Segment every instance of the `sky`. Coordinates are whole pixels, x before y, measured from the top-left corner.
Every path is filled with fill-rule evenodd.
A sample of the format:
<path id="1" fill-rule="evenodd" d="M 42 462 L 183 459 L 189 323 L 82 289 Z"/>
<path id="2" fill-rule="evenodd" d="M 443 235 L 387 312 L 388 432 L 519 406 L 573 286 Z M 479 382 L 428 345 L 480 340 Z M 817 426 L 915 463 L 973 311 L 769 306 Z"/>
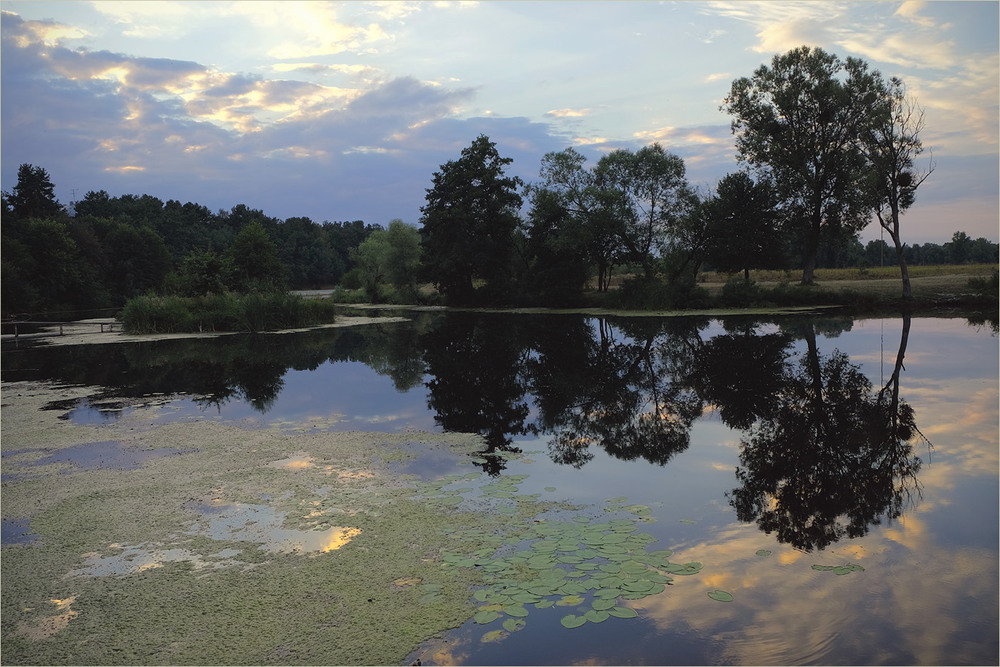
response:
<path id="1" fill-rule="evenodd" d="M 281 220 L 305 215 L 316 222 L 361 220 L 383 225 L 397 218 L 416 225 L 434 172 L 482 135 L 488 136 L 502 156 L 514 159 L 507 173 L 536 182 L 543 154 L 574 147 L 594 165 L 601 155 L 618 148 L 636 150 L 655 141 L 684 159 L 689 182 L 707 194 L 724 175 L 739 169 L 729 115 L 719 109 L 733 81 L 801 44 L 819 47 L 840 57 L 860 57 L 886 76 L 900 76 L 926 115 L 918 170 L 934 169 L 903 219 L 903 241 L 946 243 L 956 231 L 1000 241 L 1000 2 L 653 1 L 315 2 L 30 1 L 0 1 L 0 187 L 10 193 L 22 162 L 47 169 L 60 202 L 69 204 L 93 190 L 201 203 L 214 211 L 244 204 Z M 882 237 L 875 222 L 861 234 L 864 241 Z"/>

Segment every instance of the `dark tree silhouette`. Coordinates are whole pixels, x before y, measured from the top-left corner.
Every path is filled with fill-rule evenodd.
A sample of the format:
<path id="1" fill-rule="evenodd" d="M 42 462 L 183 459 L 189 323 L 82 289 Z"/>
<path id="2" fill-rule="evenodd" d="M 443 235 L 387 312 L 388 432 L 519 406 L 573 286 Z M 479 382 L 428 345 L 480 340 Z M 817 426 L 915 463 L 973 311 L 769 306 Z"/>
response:
<path id="1" fill-rule="evenodd" d="M 898 399 L 898 378 L 908 334 L 906 319 L 894 377 L 886 387 L 876 393 L 865 375 L 839 350 L 824 358 L 818 351 L 814 329 L 806 327 L 807 352 L 790 368 L 781 390 L 777 412 L 757 423 L 743 441 L 737 477 L 742 484 L 729 495 L 740 521 L 755 522 L 765 533 L 775 533 L 778 540 L 804 550 L 823 549 L 843 537 L 860 537 L 883 518 L 898 519 L 917 486 L 916 475 L 922 462 L 913 454 L 911 441 L 918 433 L 912 408 Z"/>

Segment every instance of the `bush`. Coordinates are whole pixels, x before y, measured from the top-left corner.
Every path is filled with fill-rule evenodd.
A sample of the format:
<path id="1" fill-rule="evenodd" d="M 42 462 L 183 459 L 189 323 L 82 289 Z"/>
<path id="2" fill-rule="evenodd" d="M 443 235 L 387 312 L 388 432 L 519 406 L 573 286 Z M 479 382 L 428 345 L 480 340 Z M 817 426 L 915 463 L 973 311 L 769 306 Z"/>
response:
<path id="1" fill-rule="evenodd" d="M 734 276 L 725 283 L 722 288 L 720 300 L 722 305 L 729 306 L 740 306 L 745 307 L 759 305 L 764 301 L 763 293 L 760 287 L 753 281 L 747 283 L 742 277 Z"/>
<path id="2" fill-rule="evenodd" d="M 196 297 L 164 296 L 143 296 L 128 300 L 119 317 L 127 333 L 173 333 L 211 331 L 233 331 L 256 332 L 314 325 L 334 321 L 334 306 L 331 300 L 306 299 L 287 292 L 254 292 L 240 295 L 229 293 Z"/>
<path id="3" fill-rule="evenodd" d="M 990 277 L 973 277 L 968 280 L 968 287 L 978 295 L 995 299 L 1000 298 L 1000 272 L 995 268 Z"/>

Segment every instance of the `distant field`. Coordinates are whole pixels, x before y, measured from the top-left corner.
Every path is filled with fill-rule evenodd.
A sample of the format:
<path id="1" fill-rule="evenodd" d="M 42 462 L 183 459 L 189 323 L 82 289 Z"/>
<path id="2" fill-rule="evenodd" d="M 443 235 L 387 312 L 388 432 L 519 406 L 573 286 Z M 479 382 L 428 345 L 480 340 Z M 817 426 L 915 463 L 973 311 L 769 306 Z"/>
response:
<path id="1" fill-rule="evenodd" d="M 878 267 L 872 268 L 817 269 L 815 273 L 816 286 L 822 291 L 839 292 L 847 291 L 883 296 L 893 296 L 901 293 L 901 275 L 898 267 Z M 931 298 L 968 292 L 968 279 L 975 277 L 989 277 L 998 267 L 994 264 L 976 264 L 972 265 L 943 265 L 915 266 L 909 268 L 912 294 L 916 298 Z M 761 287 L 774 287 L 782 283 L 795 285 L 801 280 L 801 271 L 751 271 L 751 278 Z M 711 293 L 721 291 L 722 285 L 730 278 L 726 274 L 714 273 L 702 273 L 699 279 L 700 285 Z"/>
<path id="2" fill-rule="evenodd" d="M 888 267 L 829 269 L 816 269 L 815 274 L 815 281 L 820 284 L 833 281 L 858 281 L 867 282 L 883 280 L 901 280 L 899 267 Z M 962 276 L 966 277 L 988 276 L 997 268 L 997 264 L 970 264 L 966 265 L 933 265 L 908 267 L 911 281 L 917 277 L 924 278 L 936 276 Z M 784 271 L 776 270 L 760 271 L 751 271 L 751 279 L 762 284 L 777 284 L 782 282 L 795 283 L 801 279 L 801 270 Z M 712 272 L 706 272 L 699 275 L 699 282 L 707 287 L 712 284 L 723 284 L 731 277 L 727 274 Z"/>

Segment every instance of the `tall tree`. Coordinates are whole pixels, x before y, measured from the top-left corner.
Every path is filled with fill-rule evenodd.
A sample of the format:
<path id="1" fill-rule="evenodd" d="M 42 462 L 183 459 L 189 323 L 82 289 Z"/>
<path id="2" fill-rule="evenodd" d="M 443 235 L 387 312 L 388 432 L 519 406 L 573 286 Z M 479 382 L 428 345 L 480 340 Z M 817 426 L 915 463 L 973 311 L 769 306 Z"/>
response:
<path id="1" fill-rule="evenodd" d="M 31 218 L 48 218 L 57 219 L 65 214 L 65 209 L 56 199 L 54 195 L 54 186 L 47 172 L 44 168 L 25 163 L 19 166 L 17 183 L 7 198 L 9 204 L 15 217 L 22 219 Z"/>
<path id="2" fill-rule="evenodd" d="M 617 233 L 629 260 L 641 263 L 647 276 L 651 278 L 655 272 L 655 254 L 664 248 L 668 237 L 688 212 L 693 203 L 692 194 L 686 180 L 683 160 L 655 143 L 634 153 L 624 149 L 616 150 L 601 158 L 596 169 L 597 188 L 616 195 L 609 203 L 618 222 Z"/>
<path id="3" fill-rule="evenodd" d="M 868 166 L 858 140 L 866 124 L 878 108 L 879 99 L 863 61 L 852 58 L 843 61 L 821 49 L 803 46 L 773 58 L 770 66 L 761 65 L 752 76 L 735 79 L 721 109 L 733 116 L 731 127 L 737 138 L 738 158 L 755 169 L 772 176 L 790 220 L 803 227 L 803 283 L 813 283 L 821 232 L 828 228 L 858 231 L 868 223 L 873 206 L 870 189 L 857 186 L 866 180 Z"/>
<path id="4" fill-rule="evenodd" d="M 483 290 L 496 298 L 500 296 L 509 283 L 515 232 L 520 224 L 518 212 L 523 200 L 517 190 L 524 183 L 517 177 L 507 177 L 504 170 L 513 159 L 501 157 L 487 136 L 481 135 L 463 150 L 459 159 L 442 164 L 440 171 L 433 174 L 432 187 L 427 190 L 426 203 L 422 208 L 422 236 L 425 272 L 451 303 L 469 304 L 477 299 L 475 280 L 482 279 L 487 283 Z"/>
<path id="5" fill-rule="evenodd" d="M 743 271 L 745 283 L 750 284 L 749 273 L 751 269 L 770 268 L 781 268 L 784 260 L 784 244 L 779 223 L 774 190 L 769 181 L 762 179 L 756 182 L 744 171 L 726 175 L 717 185 L 716 195 L 704 202 L 705 214 L 708 218 L 709 248 L 709 261 L 718 270 L 729 273 Z"/>
<path id="6" fill-rule="evenodd" d="M 275 289 L 283 289 L 287 283 L 287 269 L 280 259 L 278 247 L 267 233 L 262 222 L 257 219 L 252 219 L 245 223 L 236 236 L 232 245 L 224 255 L 230 272 L 229 287 L 241 292 L 268 291 Z"/>
<path id="7" fill-rule="evenodd" d="M 530 187 L 532 205 L 530 237 L 537 243 L 544 234 L 546 241 L 562 236 L 557 242 L 566 250 L 567 236 L 583 247 L 586 257 L 597 270 L 598 291 L 605 291 L 609 285 L 612 271 L 622 254 L 616 230 L 615 217 L 611 214 L 614 198 L 609 192 L 598 189 L 596 181 L 596 169 L 585 168 L 586 158 L 572 147 L 561 151 L 548 153 L 543 157 L 540 172 L 540 181 Z"/>
<path id="8" fill-rule="evenodd" d="M 901 272 L 903 298 L 911 298 L 911 286 L 900 234 L 900 215 L 914 203 L 916 190 L 933 171 L 933 163 L 923 172 L 915 172 L 914 161 L 923 149 L 919 134 L 924 125 L 924 114 L 913 98 L 907 95 L 903 82 L 894 76 L 886 82 L 876 71 L 872 76 L 874 89 L 878 92 L 880 104 L 861 138 L 863 148 L 872 166 L 871 181 L 877 201 L 875 213 L 881 227 L 888 232 L 894 243 Z"/>

